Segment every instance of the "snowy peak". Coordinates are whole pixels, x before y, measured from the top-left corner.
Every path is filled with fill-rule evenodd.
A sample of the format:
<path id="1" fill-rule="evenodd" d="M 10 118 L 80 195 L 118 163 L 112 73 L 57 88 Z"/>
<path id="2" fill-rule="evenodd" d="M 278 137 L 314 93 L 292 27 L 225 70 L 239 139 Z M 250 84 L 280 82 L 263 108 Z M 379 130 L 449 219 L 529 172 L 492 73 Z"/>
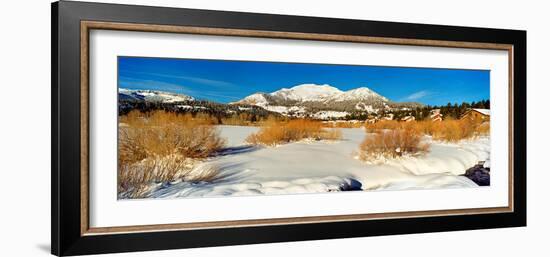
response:
<path id="1" fill-rule="evenodd" d="M 337 101 L 362 100 L 377 99 L 386 102 L 390 101 L 389 100 L 370 89 L 366 87 L 362 87 L 358 88 L 346 91 L 339 95 L 333 98 L 332 100 Z"/>
<path id="2" fill-rule="evenodd" d="M 296 116 L 298 117 L 310 115 L 317 118 L 338 117 L 342 117 L 352 112 L 376 112 L 380 109 L 386 107 L 391 101 L 366 87 L 361 87 L 346 91 L 343 91 L 335 87 L 325 84 L 321 85 L 313 84 L 302 84 L 287 88 L 283 88 L 274 92 L 268 93 L 256 93 L 248 96 L 237 102 L 231 104 L 255 105 L 261 107 L 266 110 L 280 113 L 287 116 Z"/>
<path id="3" fill-rule="evenodd" d="M 129 101 L 144 101 L 153 102 L 172 103 L 179 102 L 192 101 L 196 100 L 193 97 L 182 94 L 179 94 L 167 92 L 151 90 L 136 90 L 123 88 L 119 88 L 119 99 Z"/>
<path id="4" fill-rule="evenodd" d="M 364 101 L 389 102 L 389 100 L 366 87 L 362 87 L 346 91 L 342 91 L 335 87 L 326 84 L 322 85 L 312 84 L 302 84 L 289 88 L 283 88 L 277 91 L 270 93 L 256 93 L 247 97 L 235 103 L 248 104 L 262 106 L 277 104 L 280 105 L 310 102 L 315 102 L 324 103 L 350 101 L 355 102 Z"/>
<path id="5" fill-rule="evenodd" d="M 292 87 L 291 89 L 284 88 L 274 92 L 270 94 L 272 96 L 285 98 L 285 100 L 304 101 L 323 101 L 332 96 L 337 95 L 343 92 L 336 88 L 329 85 L 303 84 Z"/>
<path id="6" fill-rule="evenodd" d="M 268 103 L 264 93 L 256 93 L 249 96 L 248 96 L 241 100 L 235 103 L 244 103 L 252 105 L 262 106 L 266 106 Z"/>

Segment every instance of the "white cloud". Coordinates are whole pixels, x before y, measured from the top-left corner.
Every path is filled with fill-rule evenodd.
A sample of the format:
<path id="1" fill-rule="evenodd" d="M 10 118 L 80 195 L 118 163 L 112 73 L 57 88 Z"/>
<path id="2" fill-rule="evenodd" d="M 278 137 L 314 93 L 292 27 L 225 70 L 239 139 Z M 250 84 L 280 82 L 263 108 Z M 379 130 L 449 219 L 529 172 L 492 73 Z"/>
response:
<path id="1" fill-rule="evenodd" d="M 424 90 L 422 90 L 409 95 L 404 98 L 405 99 L 409 101 L 415 101 L 419 99 L 421 99 L 431 94 L 431 92 Z"/>
<path id="2" fill-rule="evenodd" d="M 222 81 L 218 80 L 214 80 L 200 77 L 192 76 L 184 76 L 168 74 L 156 73 L 145 72 L 133 71 L 125 71 L 123 72 L 138 74 L 147 75 L 149 76 L 160 77 L 176 79 L 180 79 L 190 81 L 196 83 L 212 86 L 217 87 L 224 87 L 235 86 L 235 85 L 229 82 Z"/>

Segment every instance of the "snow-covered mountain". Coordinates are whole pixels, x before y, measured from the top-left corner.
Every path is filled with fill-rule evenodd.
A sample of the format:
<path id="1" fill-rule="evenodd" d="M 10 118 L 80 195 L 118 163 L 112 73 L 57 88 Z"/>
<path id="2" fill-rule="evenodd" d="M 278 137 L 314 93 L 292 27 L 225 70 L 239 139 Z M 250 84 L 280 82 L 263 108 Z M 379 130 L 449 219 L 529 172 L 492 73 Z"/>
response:
<path id="1" fill-rule="evenodd" d="M 289 89 L 285 88 L 281 89 L 270 94 L 271 96 L 282 99 L 292 101 L 299 101 L 303 102 L 310 101 L 325 101 L 329 99 L 342 93 L 343 92 L 336 88 L 329 85 L 302 84 L 302 85 L 295 86 Z"/>
<path id="2" fill-rule="evenodd" d="M 366 87 L 362 87 L 358 88 L 343 92 L 340 94 L 335 95 L 331 100 L 334 101 L 338 102 L 347 101 L 367 101 L 371 100 L 385 102 L 389 102 L 389 100 L 368 88 Z"/>
<path id="3" fill-rule="evenodd" d="M 377 104 L 384 102 L 389 102 L 389 100 L 368 88 L 366 87 L 361 87 L 347 91 L 343 91 L 329 85 L 303 84 L 288 88 L 284 88 L 271 93 L 256 93 L 246 97 L 234 104 L 246 104 L 262 106 L 263 105 L 270 105 L 283 103 L 312 102 L 325 103 L 350 101 L 363 102 L 365 105 L 370 103 Z"/>
<path id="4" fill-rule="evenodd" d="M 151 90 L 134 90 L 130 89 L 120 88 L 119 91 L 119 99 L 129 101 L 142 101 L 153 102 L 172 103 L 189 101 L 193 101 L 196 99 L 187 95 Z"/>
<path id="5" fill-rule="evenodd" d="M 346 91 L 343 91 L 329 85 L 303 84 L 288 88 L 284 88 L 271 93 L 256 93 L 246 97 L 243 99 L 231 104 L 249 105 L 253 105 L 262 107 L 268 110 L 275 111 L 287 115 L 292 115 L 294 116 L 307 113 L 305 110 L 299 113 L 292 112 L 292 109 L 308 110 L 315 117 L 321 111 L 333 111 L 340 116 L 347 112 L 359 111 L 370 112 L 376 112 L 381 108 L 386 108 L 391 101 L 383 96 L 366 87 L 362 87 Z M 326 116 L 328 112 L 323 112 L 322 117 Z"/>
<path id="6" fill-rule="evenodd" d="M 239 101 L 228 104 L 199 99 L 186 95 L 153 90 L 138 90 L 119 88 L 119 108 L 122 112 L 135 108 L 142 102 L 173 104 L 175 109 L 196 110 L 214 110 L 227 113 L 241 112 L 247 110 L 252 113 L 278 113 L 285 116 L 300 117 L 309 117 L 320 119 L 342 118 L 352 114 L 380 113 L 381 110 L 387 111 L 418 106 L 418 103 L 396 103 L 366 87 L 362 87 L 346 91 L 343 91 L 329 85 L 303 84 L 288 88 L 283 88 L 271 93 L 256 93 L 248 96 Z"/>

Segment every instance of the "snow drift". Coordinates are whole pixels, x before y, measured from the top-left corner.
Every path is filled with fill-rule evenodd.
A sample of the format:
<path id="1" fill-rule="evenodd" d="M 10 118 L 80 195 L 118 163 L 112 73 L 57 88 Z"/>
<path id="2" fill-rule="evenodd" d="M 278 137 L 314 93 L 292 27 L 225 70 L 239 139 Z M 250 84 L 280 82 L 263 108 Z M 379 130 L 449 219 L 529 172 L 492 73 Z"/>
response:
<path id="1" fill-rule="evenodd" d="M 478 187 L 475 183 L 461 175 L 469 168 L 484 160 L 488 163 L 490 151 L 490 137 L 483 137 L 473 140 L 464 140 L 454 144 L 431 141 L 431 151 L 422 157 L 405 157 L 376 164 L 369 164 L 354 158 L 357 154 L 358 146 L 366 135 L 363 129 L 343 129 L 343 140 L 335 142 L 323 141 L 302 141 L 274 147 L 261 147 L 244 145 L 244 139 L 250 134 L 260 129 L 256 127 L 220 126 L 221 136 L 228 138 L 228 147 L 220 152 L 218 156 L 208 159 L 204 165 L 215 165 L 222 173 L 222 179 L 213 183 L 193 183 L 185 182 L 156 185 L 150 197 L 167 198 L 213 196 L 312 193 L 353 190 L 391 190 Z"/>

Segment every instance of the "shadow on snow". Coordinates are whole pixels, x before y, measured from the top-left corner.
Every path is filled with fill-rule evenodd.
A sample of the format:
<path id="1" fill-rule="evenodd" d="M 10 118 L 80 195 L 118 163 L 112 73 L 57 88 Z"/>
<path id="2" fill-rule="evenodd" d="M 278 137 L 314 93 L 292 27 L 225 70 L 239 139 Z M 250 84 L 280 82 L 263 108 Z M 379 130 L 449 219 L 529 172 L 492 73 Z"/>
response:
<path id="1" fill-rule="evenodd" d="M 252 152 L 260 149 L 260 147 L 254 146 L 246 145 L 244 146 L 240 146 L 230 147 L 224 148 L 218 151 L 213 155 L 215 156 L 224 156 L 240 154 Z"/>

